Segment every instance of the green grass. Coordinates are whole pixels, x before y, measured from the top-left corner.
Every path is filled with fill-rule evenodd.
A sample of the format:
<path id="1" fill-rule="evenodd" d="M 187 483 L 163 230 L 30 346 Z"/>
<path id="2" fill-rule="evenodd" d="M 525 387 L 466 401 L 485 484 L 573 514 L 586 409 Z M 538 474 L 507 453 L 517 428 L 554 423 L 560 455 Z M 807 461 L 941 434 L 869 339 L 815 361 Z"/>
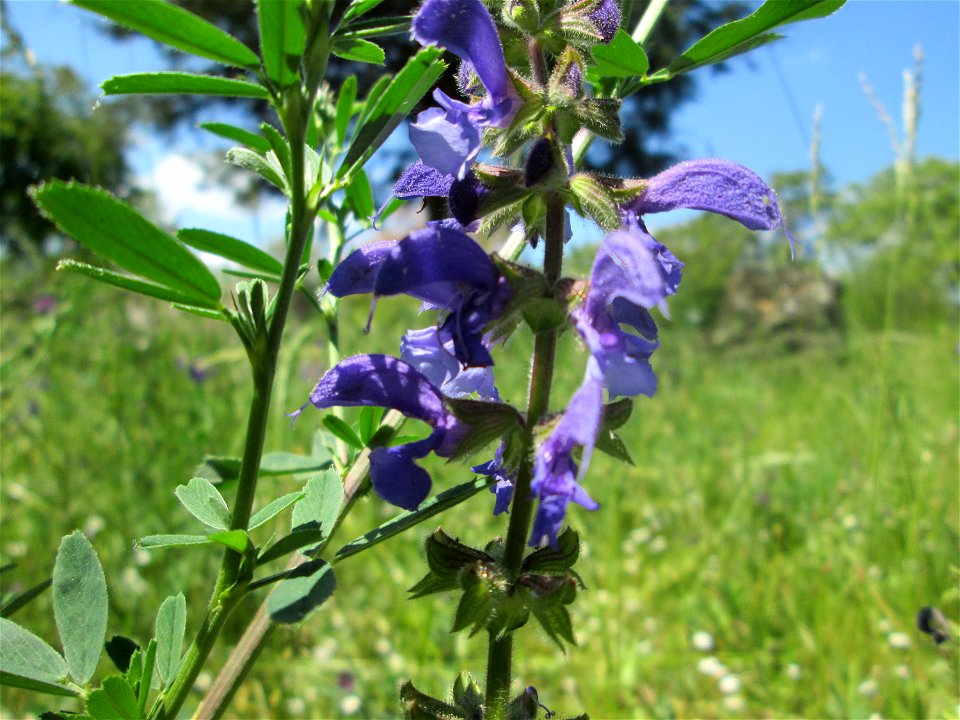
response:
<path id="1" fill-rule="evenodd" d="M 921 334 L 852 332 L 844 341 L 794 355 L 710 351 L 693 329 L 664 322 L 661 348 L 653 359 L 662 383 L 655 399 L 640 398 L 623 436 L 637 464 L 629 468 L 597 453 L 584 485 L 602 506 L 595 514 L 574 507 L 568 517 L 586 540 L 579 569 L 586 585 L 573 609 L 579 646 L 563 656 L 534 625 L 521 631 L 515 667 L 518 688 L 535 684 L 545 705 L 565 716 L 587 711 L 595 718 L 676 717 L 953 717 L 960 697 L 956 639 L 939 648 L 913 628 L 915 612 L 923 605 L 938 605 L 955 623 L 960 615 L 958 584 L 958 383 L 955 323 L 945 318 L 938 328 Z M 110 632 L 148 638 L 159 602 L 181 589 L 188 593 L 188 632 L 195 631 L 220 561 L 217 553 L 205 550 L 136 553 L 131 540 L 145 534 L 196 529 L 172 493 L 190 477 L 205 452 L 239 453 L 249 390 L 243 358 L 226 325 L 199 320 L 68 277 L 19 277 L 7 271 L 2 291 L 2 561 L 19 563 L 3 582 L 33 583 L 48 576 L 59 537 L 78 527 L 91 531 L 111 588 Z M 358 717 L 397 717 L 397 686 L 410 677 L 423 691 L 443 695 L 461 668 L 483 679 L 486 639 L 449 635 L 454 600 L 444 595 L 408 602 L 405 591 L 423 574 L 422 539 L 436 524 L 476 545 L 505 530 L 505 518 L 491 518 L 492 497 L 482 494 L 443 517 L 339 565 L 337 595 L 301 628 L 280 630 L 237 698 L 234 711 L 248 717 L 336 717 L 358 697 Z M 324 368 L 322 335 L 306 309 L 294 324 L 267 448 L 306 451 L 322 416 L 309 408 L 292 431 L 284 414 L 302 403 Z M 353 352 L 392 351 L 415 306 L 384 299 L 369 336 L 348 332 L 343 344 Z M 506 398 L 520 402 L 526 377 L 527 338 L 518 335 L 498 357 L 498 382 Z M 562 341 L 554 408 L 560 409 L 578 382 L 586 358 L 569 334 Z M 394 513 L 377 499 L 364 500 L 341 530 L 347 542 Z M 13 617 L 56 645 L 48 594 Z M 697 670 L 710 655 L 739 678 L 741 690 L 725 697 L 715 678 Z M 41 697 L 4 689 L 5 717 L 46 708 Z M 438 489 L 468 478 L 465 466 L 430 460 Z M 259 490 L 263 503 L 295 486 L 292 480 L 264 480 Z M 35 315 L 32 301 L 43 291 L 59 297 L 54 315 Z M 253 603 L 240 609 L 226 633 L 236 639 Z M 703 653 L 690 640 L 699 631 L 711 634 L 715 648 Z M 192 363 L 208 367 L 209 376 L 197 384 L 186 369 Z M 348 317 L 365 316 L 366 299 L 346 303 Z M 890 633 L 906 633 L 910 647 L 892 647 Z"/>

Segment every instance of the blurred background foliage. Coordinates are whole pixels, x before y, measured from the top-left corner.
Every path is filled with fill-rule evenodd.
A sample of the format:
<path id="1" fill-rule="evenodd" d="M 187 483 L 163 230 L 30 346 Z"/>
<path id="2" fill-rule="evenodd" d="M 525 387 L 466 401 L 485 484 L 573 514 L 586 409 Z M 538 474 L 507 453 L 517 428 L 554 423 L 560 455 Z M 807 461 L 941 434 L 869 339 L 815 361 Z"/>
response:
<path id="1" fill-rule="evenodd" d="M 588 589 L 575 609 L 579 649 L 564 659 L 536 630 L 525 634 L 524 684 L 536 685 L 546 706 L 571 715 L 586 709 L 595 717 L 949 717 L 960 695 L 956 638 L 939 647 L 913 627 L 918 608 L 935 604 L 955 623 L 960 616 L 958 584 L 958 240 L 960 232 L 960 165 L 928 157 L 890 168 L 860 186 L 831 187 L 828 168 L 794 169 L 772 178 L 800 244 L 792 264 L 782 234 L 760 235 L 708 214 L 655 233 L 687 265 L 682 286 L 661 326 L 662 346 L 653 359 L 662 384 L 654 400 L 640 399 L 624 437 L 637 465 L 628 468 L 597 455 L 585 484 L 603 507 L 595 514 L 575 510 L 571 520 L 587 539 L 582 571 Z M 204 550 L 147 553 L 132 548 L 134 537 L 195 529 L 172 495 L 208 453 L 235 454 L 241 448 L 248 384 L 242 351 L 228 328 L 52 271 L 58 257 L 78 251 L 54 240 L 23 194 L 40 178 L 71 177 L 103 185 L 149 208 L 150 198 L 136 195 L 124 157 L 125 143 L 136 122 L 169 128 L 194 112 L 190 105 L 114 104 L 90 114 L 92 95 L 68 68 L 36 68 L 6 27 L 2 84 L 2 285 L 0 289 L 0 471 L 2 478 L 0 564 L 17 563 L 3 578 L 5 592 L 48 577 L 59 537 L 79 527 L 94 540 L 111 588 L 110 632 L 147 638 L 155 607 L 173 589 L 186 591 L 192 628 L 218 554 Z M 404 593 L 423 573 L 420 532 L 412 532 L 343 565 L 334 601 L 298 631 L 279 631 L 236 701 L 238 717 L 388 717 L 396 714 L 396 686 L 412 675 L 427 692 L 443 692 L 461 666 L 483 667 L 482 644 L 448 635 L 452 611 L 444 596 L 408 603 Z M 321 416 L 308 411 L 292 431 L 283 413 L 300 405 L 326 366 L 321 325 L 304 302 L 285 351 L 268 448 L 308 452 Z M 370 336 L 362 334 L 368 299 L 344 301 L 344 347 L 350 352 L 394 352 L 399 329 L 424 324 L 413 301 L 380 302 Z M 669 84 L 670 95 L 624 111 L 640 115 L 643 142 L 627 142 L 616 169 L 645 175 L 669 159 L 647 141 L 658 127 L 669 140 L 669 108 L 696 89 Z M 444 526 L 470 543 L 489 537 L 492 502 L 483 494 L 441 519 Z M 506 399 L 523 394 L 529 340 L 520 332 L 497 357 L 498 384 Z M 698 22 L 716 25 L 718 5 L 676 2 L 667 10 L 676 46 L 684 45 Z M 562 340 L 555 408 L 561 408 L 578 382 L 583 353 L 569 332 Z M 19 612 L 15 620 L 55 643 L 48 595 Z M 343 527 L 348 541 L 393 513 L 374 497 Z M 248 17 L 233 16 L 235 3 L 189 2 L 243 38 Z M 41 709 L 35 696 L 4 690 L 0 715 L 18 717 Z M 570 276 L 588 273 L 595 248 L 574 245 L 565 268 Z M 464 480 L 467 467 L 433 463 L 438 489 Z M 262 483 L 264 499 L 292 490 L 302 478 Z M 240 611 L 226 637 L 236 639 L 249 612 Z"/>

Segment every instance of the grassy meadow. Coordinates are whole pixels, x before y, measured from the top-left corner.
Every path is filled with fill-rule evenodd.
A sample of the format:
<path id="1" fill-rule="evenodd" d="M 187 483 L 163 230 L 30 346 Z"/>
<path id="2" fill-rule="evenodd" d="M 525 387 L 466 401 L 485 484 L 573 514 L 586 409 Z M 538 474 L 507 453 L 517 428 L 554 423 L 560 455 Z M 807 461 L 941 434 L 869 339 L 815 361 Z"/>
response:
<path id="1" fill-rule="evenodd" d="M 565 656 L 532 624 L 521 633 L 515 667 L 517 689 L 534 684 L 543 703 L 563 717 L 586 711 L 594 718 L 689 717 L 956 718 L 960 696 L 956 637 L 939 647 L 914 627 L 916 611 L 936 604 L 955 623 L 960 615 L 958 584 L 958 353 L 954 310 L 915 327 L 860 323 L 849 295 L 847 324 L 827 341 L 790 353 L 754 345 L 717 349 L 680 313 L 661 325 L 662 348 L 653 356 L 661 386 L 655 398 L 639 398 L 623 435 L 636 463 L 632 468 L 596 453 L 585 484 L 602 509 L 593 514 L 574 506 L 568 518 L 586 540 L 578 568 L 586 585 L 573 609 L 578 647 Z M 208 549 L 135 550 L 133 539 L 151 533 L 197 531 L 196 521 L 181 508 L 172 491 L 191 477 L 204 453 L 239 454 L 249 397 L 245 361 L 230 328 L 74 278 L 5 264 L 2 291 L 2 562 L 18 565 L 2 578 L 5 590 L 48 578 L 60 537 L 79 527 L 91 537 L 104 565 L 111 596 L 109 633 L 148 639 L 159 602 L 182 589 L 188 597 L 188 635 L 196 630 L 219 564 L 219 552 Z M 482 680 L 487 640 L 449 634 L 454 601 L 443 595 L 408 602 L 405 591 L 423 575 L 422 537 L 437 524 L 469 543 L 481 544 L 507 527 L 505 517 L 491 518 L 492 497 L 483 493 L 439 518 L 337 566 L 338 589 L 333 599 L 299 628 L 278 630 L 231 710 L 238 717 L 397 717 L 397 686 L 410 677 L 423 691 L 442 695 L 463 667 Z M 324 369 L 324 339 L 305 302 L 291 325 L 267 448 L 307 453 L 322 416 L 310 407 L 292 430 L 285 414 L 301 404 Z M 395 352 L 399 333 L 413 321 L 414 303 L 381 300 L 370 336 L 359 333 L 369 302 L 363 298 L 344 302 L 345 347 L 354 352 Z M 507 400 L 523 399 L 529 341 L 521 332 L 497 356 L 498 385 Z M 560 410 L 579 381 L 586 358 L 570 332 L 563 336 L 553 406 Z M 360 503 L 330 547 L 335 549 L 396 512 L 372 496 Z M 48 593 L 13 617 L 58 648 Z M 45 697 L 3 689 L 3 717 L 19 717 L 46 709 Z M 468 479 L 468 467 L 429 460 L 437 489 Z M 262 479 L 258 506 L 297 487 L 302 478 Z M 237 612 L 225 636 L 235 640 L 256 605 L 252 601 Z M 697 287 L 691 266 L 683 283 Z M 221 642 L 211 673 L 225 656 Z"/>

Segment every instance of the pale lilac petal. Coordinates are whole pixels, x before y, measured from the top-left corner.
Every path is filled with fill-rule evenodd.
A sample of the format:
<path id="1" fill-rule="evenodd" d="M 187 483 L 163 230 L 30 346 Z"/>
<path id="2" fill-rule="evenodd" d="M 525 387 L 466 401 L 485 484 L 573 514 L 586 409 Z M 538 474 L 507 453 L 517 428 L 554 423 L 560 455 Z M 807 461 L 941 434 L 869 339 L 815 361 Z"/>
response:
<path id="1" fill-rule="evenodd" d="M 409 125 L 409 137 L 423 163 L 434 168 L 442 174 L 458 177 L 463 177 L 470 165 L 475 159 L 479 151 L 481 142 L 480 129 L 474 124 L 466 113 L 446 110 L 442 108 L 431 108 L 417 115 L 417 121 Z"/>
<path id="2" fill-rule="evenodd" d="M 408 330 L 401 340 L 401 358 L 417 369 L 447 397 L 469 397 L 475 394 L 486 400 L 499 400 L 499 395 L 494 385 L 493 372 L 490 367 L 478 367 L 464 368 L 455 355 L 453 339 L 446 335 L 440 328 L 434 327 L 416 330 Z"/>

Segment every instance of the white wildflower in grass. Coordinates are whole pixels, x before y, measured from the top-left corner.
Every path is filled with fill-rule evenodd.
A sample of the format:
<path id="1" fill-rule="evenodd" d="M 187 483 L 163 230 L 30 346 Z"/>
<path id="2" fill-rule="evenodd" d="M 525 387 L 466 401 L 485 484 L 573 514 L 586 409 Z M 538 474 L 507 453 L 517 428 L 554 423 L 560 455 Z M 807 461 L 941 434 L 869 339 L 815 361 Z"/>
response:
<path id="1" fill-rule="evenodd" d="M 802 669 L 799 664 L 795 663 L 791 663 L 786 666 L 785 671 L 787 677 L 795 681 L 801 679 L 802 675 Z"/>
<path id="2" fill-rule="evenodd" d="M 667 547 L 667 540 L 662 536 L 657 536 L 649 543 L 649 550 L 651 554 L 659 554 L 665 551 Z"/>
<path id="3" fill-rule="evenodd" d="M 286 700 L 285 704 L 287 712 L 293 717 L 303 717 L 306 710 L 306 705 L 303 699 L 299 697 L 291 697 Z"/>
<path id="4" fill-rule="evenodd" d="M 892 627 L 891 623 L 887 618 L 883 618 L 877 622 L 877 630 L 881 633 L 891 633 Z"/>
<path id="5" fill-rule="evenodd" d="M 697 670 L 702 674 L 713 678 L 717 678 L 726 674 L 727 670 L 725 666 L 714 656 L 709 656 L 699 660 L 697 664 Z"/>
<path id="6" fill-rule="evenodd" d="M 745 702 L 742 696 L 738 695 L 727 695 L 722 702 L 725 709 L 731 712 L 741 712 L 745 706 Z"/>
<path id="7" fill-rule="evenodd" d="M 869 717 L 869 720 L 883 720 L 883 718 L 882 714 L 875 712 L 876 713 L 872 713 Z"/>
<path id="8" fill-rule="evenodd" d="M 641 566 L 640 561 L 634 556 L 628 556 L 626 560 L 623 561 L 622 568 L 625 574 L 630 575 L 635 575 L 639 574 Z"/>
<path id="9" fill-rule="evenodd" d="M 628 540 L 636 544 L 644 544 L 649 541 L 652 535 L 652 534 L 648 526 L 642 526 L 632 530 L 628 536 Z"/>
<path id="10" fill-rule="evenodd" d="M 876 581 L 882 579 L 882 568 L 875 564 L 868 566 L 867 574 L 869 579 Z"/>
<path id="11" fill-rule="evenodd" d="M 860 683 L 858 687 L 858 692 L 863 696 L 868 698 L 873 697 L 877 694 L 879 687 L 876 681 L 869 679 Z"/>
<path id="12" fill-rule="evenodd" d="M 738 692 L 741 687 L 741 682 L 739 676 L 732 674 L 728 674 L 721 677 L 718 681 L 718 689 L 725 695 L 732 695 Z"/>
<path id="13" fill-rule="evenodd" d="M 637 654 L 641 656 L 646 656 L 652 654 L 653 650 L 653 643 L 649 640 L 643 640 L 637 644 Z"/>
<path id="14" fill-rule="evenodd" d="M 696 631 L 691 638 L 691 643 L 694 648 L 695 649 L 702 652 L 710 652 L 714 647 L 714 640 L 710 633 L 703 631 Z"/>
<path id="15" fill-rule="evenodd" d="M 392 650 L 392 646 L 389 640 L 384 637 L 380 637 L 375 641 L 374 645 L 374 649 L 377 654 L 382 655 L 386 655 Z"/>
<path id="16" fill-rule="evenodd" d="M 856 516 L 852 514 L 848 514 L 843 517 L 842 521 L 842 525 L 845 530 L 850 531 L 855 530 L 858 526 L 858 520 Z"/>
<path id="17" fill-rule="evenodd" d="M 194 688 L 201 693 L 206 692 L 210 687 L 212 683 L 212 677 L 209 672 L 203 671 L 197 677 L 194 683 Z"/>
<path id="18" fill-rule="evenodd" d="M 646 633 L 650 634 L 654 634 L 658 629 L 659 625 L 657 618 L 652 616 L 649 616 L 643 619 L 643 627 Z"/>
<path id="19" fill-rule="evenodd" d="M 888 644 L 895 649 L 908 649 L 911 645 L 911 639 L 906 633 L 900 632 L 891 632 L 888 636 Z"/>
<path id="20" fill-rule="evenodd" d="M 405 666 L 405 660 L 399 653 L 393 652 L 387 657 L 387 666 L 391 672 L 395 674 L 400 673 Z"/>
<path id="21" fill-rule="evenodd" d="M 92 538 L 100 532 L 106 526 L 106 522 L 102 516 L 98 514 L 95 514 L 88 517 L 85 522 L 83 528 L 83 534 L 89 538 Z"/>
<path id="22" fill-rule="evenodd" d="M 330 660 L 337 648 L 337 642 L 328 636 L 316 646 L 314 648 L 312 652 L 313 661 L 318 664 L 322 664 Z"/>
<path id="23" fill-rule="evenodd" d="M 140 567 L 148 565 L 151 561 L 153 556 L 148 550 L 141 548 L 134 549 L 133 559 L 135 564 Z"/>
<path id="24" fill-rule="evenodd" d="M 121 582 L 126 592 L 134 596 L 140 596 L 145 594 L 149 588 L 148 584 L 135 567 L 126 567 L 121 576 Z"/>
<path id="25" fill-rule="evenodd" d="M 908 666 L 904 664 L 898 664 L 894 669 L 895 674 L 900 678 L 905 680 L 910 678 L 910 671 Z"/>
<path id="26" fill-rule="evenodd" d="M 339 709 L 342 715 L 350 716 L 356 714 L 359 710 L 361 706 L 361 699 L 356 694 L 349 694 L 342 699 L 340 703 Z"/>

